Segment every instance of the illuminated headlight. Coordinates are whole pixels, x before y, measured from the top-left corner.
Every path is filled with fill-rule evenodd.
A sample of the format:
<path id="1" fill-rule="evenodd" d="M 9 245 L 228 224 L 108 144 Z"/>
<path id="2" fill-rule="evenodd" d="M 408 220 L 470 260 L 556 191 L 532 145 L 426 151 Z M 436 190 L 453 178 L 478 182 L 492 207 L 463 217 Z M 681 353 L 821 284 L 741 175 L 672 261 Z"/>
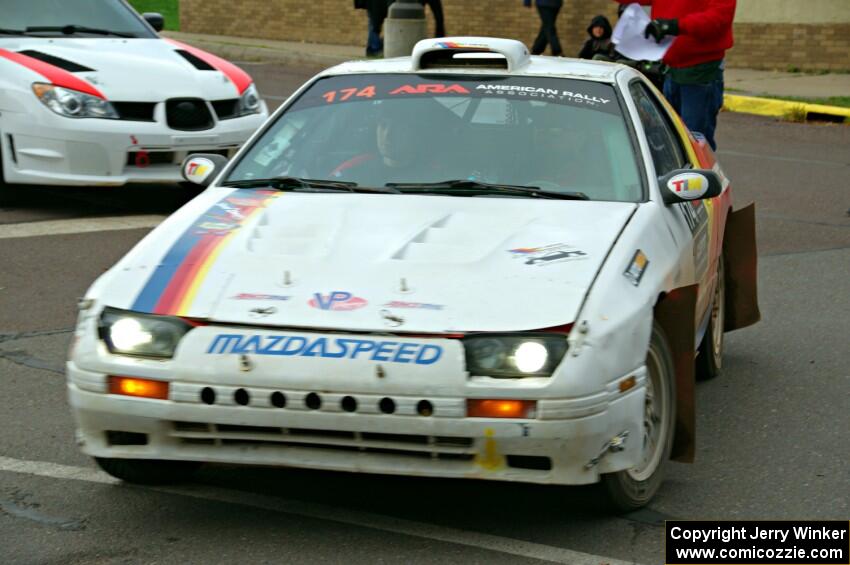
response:
<path id="1" fill-rule="evenodd" d="M 557 334 L 483 334 L 467 336 L 463 340 L 468 370 L 471 376 L 486 376 L 498 378 L 549 377 L 561 361 L 567 350 L 566 336 Z"/>
<path id="2" fill-rule="evenodd" d="M 172 358 L 179 342 L 192 326 L 180 318 L 142 314 L 118 309 L 107 308 L 102 312 L 99 328 L 100 336 L 111 353 L 144 357 L 163 358 Z"/>
<path id="3" fill-rule="evenodd" d="M 34 93 L 51 111 L 63 116 L 73 118 L 93 118 L 118 119 L 119 116 L 113 106 L 107 101 L 99 97 L 74 90 L 43 83 L 36 83 L 31 86 Z"/>
<path id="4" fill-rule="evenodd" d="M 246 115 L 259 113 L 261 108 L 260 97 L 254 84 L 251 84 L 243 93 L 240 99 L 239 110 L 239 115 Z"/>

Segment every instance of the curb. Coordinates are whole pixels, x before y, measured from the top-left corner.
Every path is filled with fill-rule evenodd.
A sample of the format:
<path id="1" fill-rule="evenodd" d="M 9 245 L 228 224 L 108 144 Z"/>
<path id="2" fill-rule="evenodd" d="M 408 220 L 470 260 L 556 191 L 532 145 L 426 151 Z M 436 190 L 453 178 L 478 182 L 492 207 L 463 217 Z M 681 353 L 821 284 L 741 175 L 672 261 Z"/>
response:
<path id="1" fill-rule="evenodd" d="M 733 112 L 743 113 L 774 117 L 786 118 L 794 116 L 798 116 L 805 120 L 813 119 L 829 121 L 850 123 L 850 108 L 815 104 L 758 97 L 725 94 L 723 109 Z"/>

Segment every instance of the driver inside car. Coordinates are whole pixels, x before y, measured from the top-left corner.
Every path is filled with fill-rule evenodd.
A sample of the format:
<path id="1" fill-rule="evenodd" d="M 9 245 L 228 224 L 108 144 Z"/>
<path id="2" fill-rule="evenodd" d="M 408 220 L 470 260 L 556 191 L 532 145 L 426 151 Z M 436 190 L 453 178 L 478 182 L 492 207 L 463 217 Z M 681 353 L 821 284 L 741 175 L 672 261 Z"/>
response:
<path id="1" fill-rule="evenodd" d="M 365 186 L 381 186 L 389 182 L 432 182 L 439 179 L 440 168 L 434 154 L 432 144 L 427 143 L 427 134 L 436 126 L 424 117 L 430 114 L 426 111 L 418 112 L 412 111 L 409 103 L 404 110 L 401 105 L 386 101 L 379 105 L 375 129 L 375 151 L 359 154 L 337 165 L 330 173 L 329 178 L 355 182 Z"/>

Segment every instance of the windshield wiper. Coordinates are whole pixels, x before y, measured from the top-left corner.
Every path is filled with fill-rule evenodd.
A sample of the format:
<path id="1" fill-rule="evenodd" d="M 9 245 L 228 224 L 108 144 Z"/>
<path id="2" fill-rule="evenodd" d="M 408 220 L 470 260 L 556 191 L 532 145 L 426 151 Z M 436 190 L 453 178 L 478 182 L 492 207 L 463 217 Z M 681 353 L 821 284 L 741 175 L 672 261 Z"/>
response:
<path id="1" fill-rule="evenodd" d="M 353 182 L 312 179 L 288 176 L 281 176 L 263 179 L 254 179 L 235 181 L 229 181 L 222 183 L 223 187 L 248 188 L 270 187 L 282 190 L 294 190 L 300 192 L 329 192 L 380 193 L 398 193 L 399 191 L 392 188 L 362 187 Z"/>
<path id="2" fill-rule="evenodd" d="M 429 191 L 447 189 L 469 189 L 473 191 L 483 191 L 506 192 L 525 195 L 537 198 L 576 200 L 589 200 L 588 196 L 581 192 L 563 192 L 544 190 L 534 186 L 515 185 L 491 183 L 464 179 L 458 179 L 432 183 L 387 183 L 386 186 L 400 190 L 425 190 Z"/>
<path id="3" fill-rule="evenodd" d="M 26 32 L 23 30 L 12 29 L 8 29 L 0 28 L 0 34 L 7 35 L 26 35 Z"/>
<path id="4" fill-rule="evenodd" d="M 132 34 L 103 29 L 70 24 L 63 26 L 28 26 L 25 31 L 29 33 L 59 32 L 65 35 L 71 35 L 77 33 L 85 33 L 101 35 L 109 35 L 128 38 L 136 37 Z"/>

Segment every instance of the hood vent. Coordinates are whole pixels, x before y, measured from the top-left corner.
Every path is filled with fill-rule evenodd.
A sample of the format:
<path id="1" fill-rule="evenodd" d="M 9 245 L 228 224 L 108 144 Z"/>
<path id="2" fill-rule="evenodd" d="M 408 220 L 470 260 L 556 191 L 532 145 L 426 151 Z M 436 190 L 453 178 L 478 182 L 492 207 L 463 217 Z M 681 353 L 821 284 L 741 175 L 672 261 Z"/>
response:
<path id="1" fill-rule="evenodd" d="M 179 54 L 197 69 L 203 71 L 212 71 L 216 69 L 201 59 L 191 53 L 187 51 L 178 49 L 174 51 Z"/>
<path id="2" fill-rule="evenodd" d="M 67 60 L 35 50 L 24 50 L 18 52 L 21 54 L 39 60 L 72 73 L 79 72 L 89 72 L 95 70 Z"/>

